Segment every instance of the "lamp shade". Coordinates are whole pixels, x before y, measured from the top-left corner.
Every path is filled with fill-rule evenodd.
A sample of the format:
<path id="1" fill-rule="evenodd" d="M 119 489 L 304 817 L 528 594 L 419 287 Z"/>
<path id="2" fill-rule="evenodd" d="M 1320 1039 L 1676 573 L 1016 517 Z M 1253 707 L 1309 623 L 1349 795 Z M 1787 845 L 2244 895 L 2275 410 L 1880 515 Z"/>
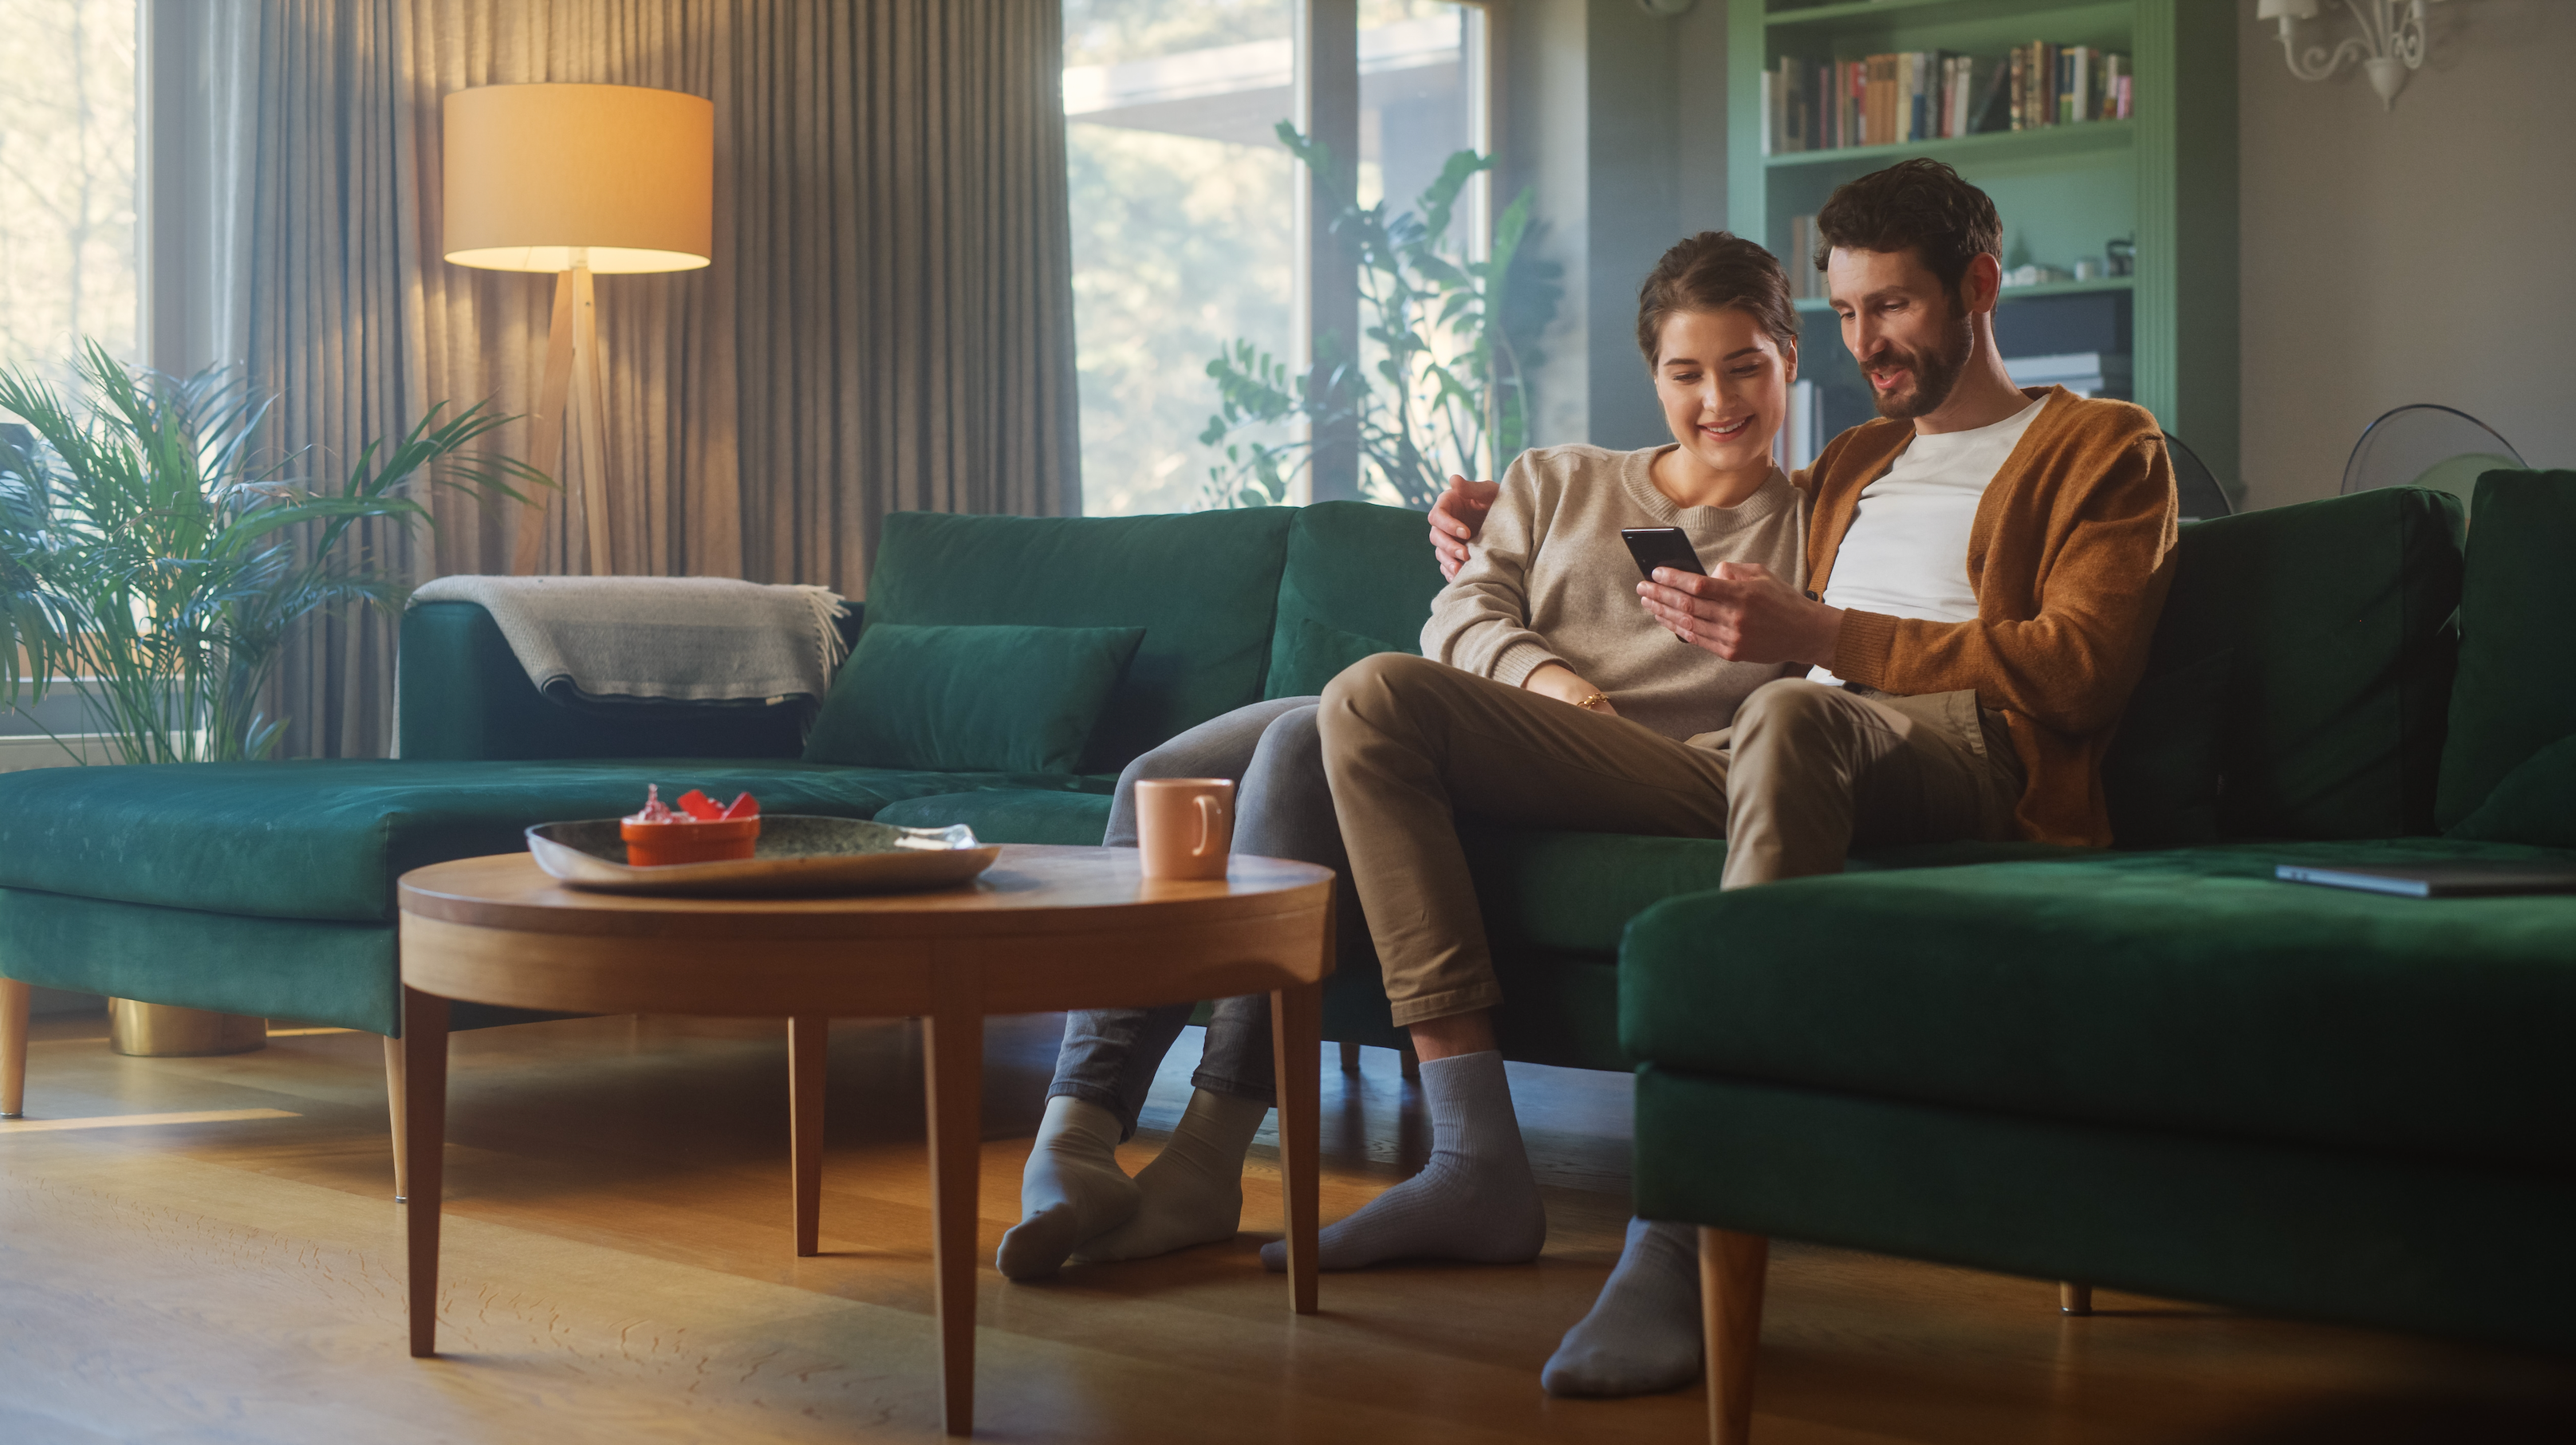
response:
<path id="1" fill-rule="evenodd" d="M 574 265 L 580 247 L 593 273 L 631 273 L 692 269 L 709 265 L 712 247 L 714 108 L 706 99 L 666 90 L 598 84 L 519 84 L 472 88 L 449 93 L 443 101 L 444 254 L 451 263 L 497 270 L 560 272 Z"/>

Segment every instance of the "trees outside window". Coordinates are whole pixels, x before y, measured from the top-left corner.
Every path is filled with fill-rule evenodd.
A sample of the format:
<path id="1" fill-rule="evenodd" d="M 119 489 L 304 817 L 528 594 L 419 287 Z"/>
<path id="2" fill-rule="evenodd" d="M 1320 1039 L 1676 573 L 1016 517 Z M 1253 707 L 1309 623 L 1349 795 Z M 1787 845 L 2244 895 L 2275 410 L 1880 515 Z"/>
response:
<path id="1" fill-rule="evenodd" d="M 137 240 L 137 8 L 135 0 L 0 0 L 0 364 L 33 367 L 68 382 L 83 338 L 94 338 L 116 357 L 133 360 L 138 351 L 139 275 Z"/>
<path id="2" fill-rule="evenodd" d="M 1100 516 L 1189 509 L 1203 503 L 1220 450 L 1198 440 L 1220 398 L 1206 363 L 1240 338 L 1280 358 L 1295 353 L 1294 161 L 1274 130 L 1297 112 L 1296 0 L 1065 0 L 1068 147 L 1085 512 Z M 1391 194 L 1409 204 L 1459 148 L 1484 149 L 1482 71 L 1468 7 L 1443 0 L 1357 0 L 1360 142 L 1355 178 L 1362 205 Z M 1485 225 L 1482 182 L 1462 210 L 1462 231 Z"/>

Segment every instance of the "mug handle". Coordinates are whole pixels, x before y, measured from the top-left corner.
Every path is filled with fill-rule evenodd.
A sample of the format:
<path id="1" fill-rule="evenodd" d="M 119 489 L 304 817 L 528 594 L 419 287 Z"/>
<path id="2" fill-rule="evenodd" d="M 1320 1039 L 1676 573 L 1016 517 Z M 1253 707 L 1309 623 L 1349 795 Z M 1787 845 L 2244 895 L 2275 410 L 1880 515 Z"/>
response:
<path id="1" fill-rule="evenodd" d="M 1215 796 L 1202 793 L 1195 798 L 1198 813 L 1199 837 L 1197 844 L 1189 855 L 1194 858 L 1203 858 L 1209 855 L 1215 842 L 1221 819 L 1221 806 Z"/>

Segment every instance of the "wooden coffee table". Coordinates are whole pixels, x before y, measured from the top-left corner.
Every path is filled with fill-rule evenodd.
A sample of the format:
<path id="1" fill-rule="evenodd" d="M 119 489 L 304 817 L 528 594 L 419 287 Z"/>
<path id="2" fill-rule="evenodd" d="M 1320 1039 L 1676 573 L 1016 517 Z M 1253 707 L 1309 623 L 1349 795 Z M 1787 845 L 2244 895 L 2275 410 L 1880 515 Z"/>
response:
<path id="1" fill-rule="evenodd" d="M 575 1012 L 787 1017 L 789 1021 L 794 1219 L 798 1254 L 816 1253 L 826 1022 L 837 1015 L 925 1019 L 936 1312 L 947 1432 L 971 1434 L 983 1017 L 987 1015 L 1172 1003 L 1271 992 L 1292 1309 L 1315 1312 L 1320 984 L 1333 968 L 1332 872 L 1309 864 L 1237 856 L 1222 881 L 1145 881 L 1136 849 L 1014 846 L 971 886 L 927 893 L 843 898 L 729 900 L 637 897 L 565 890 L 519 853 L 418 868 L 400 880 L 404 1087 L 398 1145 L 408 1198 L 411 1354 L 434 1354 L 449 1001 Z"/>

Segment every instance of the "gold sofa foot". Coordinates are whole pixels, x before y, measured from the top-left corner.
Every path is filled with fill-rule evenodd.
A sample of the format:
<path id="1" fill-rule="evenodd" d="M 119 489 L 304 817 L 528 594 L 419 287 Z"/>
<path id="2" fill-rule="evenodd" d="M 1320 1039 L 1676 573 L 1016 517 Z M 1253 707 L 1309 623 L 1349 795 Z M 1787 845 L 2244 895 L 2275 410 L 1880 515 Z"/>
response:
<path id="1" fill-rule="evenodd" d="M 151 1057 L 189 1057 L 250 1052 L 266 1047 L 266 1019 L 116 998 L 109 999 L 111 1049 L 118 1054 Z"/>

